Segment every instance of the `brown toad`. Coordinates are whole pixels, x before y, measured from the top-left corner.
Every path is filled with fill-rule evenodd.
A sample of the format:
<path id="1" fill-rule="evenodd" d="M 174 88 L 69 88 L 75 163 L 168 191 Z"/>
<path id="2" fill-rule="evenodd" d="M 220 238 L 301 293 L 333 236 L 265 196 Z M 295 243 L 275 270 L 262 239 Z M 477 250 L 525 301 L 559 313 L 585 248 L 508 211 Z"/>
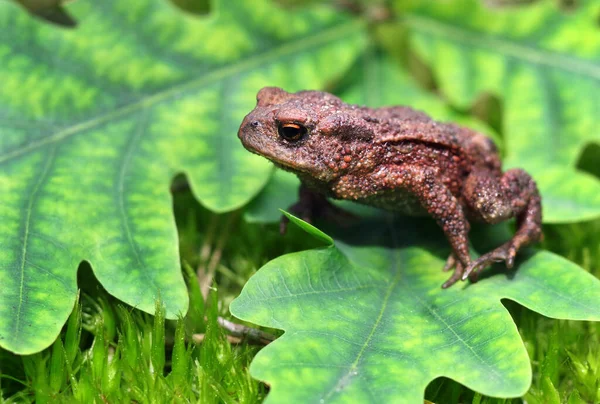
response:
<path id="1" fill-rule="evenodd" d="M 455 268 L 454 274 L 441 286 L 445 288 L 460 280 L 475 279 L 479 271 L 494 262 L 505 261 L 508 268 L 512 267 L 518 249 L 541 240 L 541 200 L 534 180 L 524 170 L 512 169 L 502 174 L 497 148 L 490 139 L 472 130 L 452 124 L 436 122 L 421 112 L 402 106 L 373 109 L 344 103 L 332 94 L 315 91 L 303 91 L 293 94 L 276 87 L 265 87 L 257 94 L 257 107 L 243 119 L 238 135 L 246 149 L 274 161 L 277 166 L 296 173 L 301 181 L 300 200 L 289 209 L 308 221 L 315 214 L 336 210 L 324 197 L 349 200 L 411 215 L 428 214 L 434 217 L 443 230 L 453 250 L 443 269 Z M 510 241 L 472 262 L 469 255 L 468 244 L 469 220 L 497 223 L 515 216 L 517 220 L 517 232 Z"/>

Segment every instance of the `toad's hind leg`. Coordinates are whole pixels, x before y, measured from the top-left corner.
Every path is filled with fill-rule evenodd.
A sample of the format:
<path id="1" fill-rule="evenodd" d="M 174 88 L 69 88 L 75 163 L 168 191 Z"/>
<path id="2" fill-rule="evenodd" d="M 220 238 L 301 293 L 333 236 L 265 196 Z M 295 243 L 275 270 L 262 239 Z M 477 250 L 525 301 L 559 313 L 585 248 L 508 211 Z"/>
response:
<path id="1" fill-rule="evenodd" d="M 526 172 L 520 169 L 513 169 L 506 172 L 500 180 L 500 184 L 506 199 L 498 203 L 501 205 L 510 204 L 512 216 L 517 216 L 517 231 L 511 240 L 490 252 L 484 254 L 467 266 L 462 276 L 463 281 L 469 277 L 474 281 L 479 271 L 495 262 L 505 261 L 508 268 L 512 268 L 516 254 L 521 248 L 540 241 L 542 237 L 541 199 L 535 182 Z"/>
<path id="2" fill-rule="evenodd" d="M 452 248 L 452 254 L 446 266 L 446 271 L 454 267 L 454 273 L 441 287 L 446 288 L 460 280 L 464 269 L 471 264 L 468 246 L 468 237 L 469 225 L 464 214 L 463 209 L 459 202 L 450 191 L 438 178 L 435 171 L 418 166 L 405 165 L 398 167 L 390 167 L 387 171 L 387 183 L 394 188 L 400 188 L 408 190 L 417 197 L 421 205 L 438 223 L 442 228 Z"/>

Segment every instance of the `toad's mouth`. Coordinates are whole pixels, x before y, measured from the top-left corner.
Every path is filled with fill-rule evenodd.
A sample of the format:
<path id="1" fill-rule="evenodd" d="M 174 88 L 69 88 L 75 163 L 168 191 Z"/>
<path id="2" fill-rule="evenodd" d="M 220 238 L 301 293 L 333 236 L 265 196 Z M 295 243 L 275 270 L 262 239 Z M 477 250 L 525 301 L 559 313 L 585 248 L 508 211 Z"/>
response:
<path id="1" fill-rule="evenodd" d="M 271 152 L 265 148 L 259 147 L 262 145 L 255 146 L 252 141 L 247 141 L 247 139 L 241 138 L 243 146 L 249 151 L 254 154 L 258 155 L 267 159 L 273 163 L 277 167 L 286 171 L 297 173 L 302 173 L 310 175 L 314 175 L 317 171 L 314 167 L 304 166 L 298 164 L 298 161 L 282 159 L 281 157 L 275 154 L 275 152 Z"/>
<path id="2" fill-rule="evenodd" d="M 273 159 L 269 159 L 276 167 L 292 173 L 300 173 L 312 175 L 314 171 L 312 171 L 307 168 L 305 168 L 297 166 L 292 166 L 288 165 L 284 162 L 277 161 Z"/>
<path id="3" fill-rule="evenodd" d="M 296 162 L 285 160 L 266 152 L 259 152 L 255 150 L 248 148 L 252 153 L 259 155 L 267 159 L 273 163 L 276 167 L 292 173 L 301 173 L 310 175 L 314 175 L 317 171 L 312 167 L 304 166 L 300 165 Z"/>

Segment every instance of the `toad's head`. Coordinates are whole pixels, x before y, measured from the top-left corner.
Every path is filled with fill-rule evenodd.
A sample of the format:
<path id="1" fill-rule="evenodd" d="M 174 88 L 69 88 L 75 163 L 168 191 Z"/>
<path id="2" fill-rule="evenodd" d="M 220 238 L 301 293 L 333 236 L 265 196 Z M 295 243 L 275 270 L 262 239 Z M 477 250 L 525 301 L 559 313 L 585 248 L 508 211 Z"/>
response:
<path id="1" fill-rule="evenodd" d="M 315 91 L 303 91 L 296 93 L 289 93 L 277 87 L 265 87 L 257 94 L 257 105 L 244 119 L 239 129 L 238 136 L 246 149 L 267 158 L 280 167 L 304 176 L 327 182 L 337 177 L 351 168 L 342 157 L 355 151 L 365 149 L 364 145 L 372 140 L 373 132 L 368 123 L 362 119 L 363 112 L 361 107 L 344 104 L 339 98 L 327 93 Z"/>

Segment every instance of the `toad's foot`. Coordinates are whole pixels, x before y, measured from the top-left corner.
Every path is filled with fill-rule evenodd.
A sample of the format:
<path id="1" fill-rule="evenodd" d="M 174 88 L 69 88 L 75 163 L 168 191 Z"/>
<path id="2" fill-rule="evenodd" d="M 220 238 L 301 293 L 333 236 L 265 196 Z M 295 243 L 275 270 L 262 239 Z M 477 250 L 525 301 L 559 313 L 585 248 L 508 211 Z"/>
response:
<path id="1" fill-rule="evenodd" d="M 510 269 L 514 266 L 514 261 L 518 248 L 511 240 L 501 246 L 481 256 L 476 260 L 470 264 L 462 274 L 462 280 L 466 280 L 468 278 L 472 281 L 476 281 L 480 271 L 494 263 L 505 261 L 506 267 Z"/>
<path id="2" fill-rule="evenodd" d="M 454 268 L 454 272 L 448 280 L 442 284 L 442 288 L 446 289 L 454 284 L 462 278 L 464 271 L 464 267 L 462 263 L 456 259 L 455 253 L 451 253 L 447 260 L 443 269 L 444 273 Z"/>

